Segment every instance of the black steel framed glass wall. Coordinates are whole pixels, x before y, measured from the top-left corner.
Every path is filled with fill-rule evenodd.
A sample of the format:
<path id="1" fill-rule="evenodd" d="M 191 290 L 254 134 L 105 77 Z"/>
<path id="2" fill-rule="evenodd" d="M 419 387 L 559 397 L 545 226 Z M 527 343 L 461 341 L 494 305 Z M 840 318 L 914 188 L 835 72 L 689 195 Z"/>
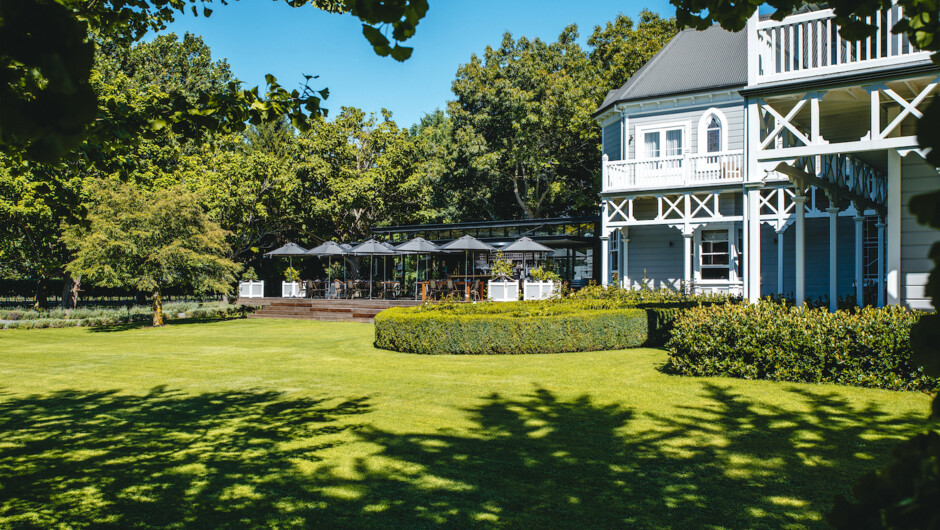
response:
<path id="1" fill-rule="evenodd" d="M 486 221 L 446 224 L 437 224 L 379 227 L 373 227 L 372 231 L 376 238 L 394 244 L 399 244 L 418 236 L 437 244 L 443 244 L 465 235 L 470 235 L 499 249 L 507 246 L 522 237 L 526 236 L 552 249 L 552 252 L 538 258 L 539 262 L 546 263 L 564 279 L 576 285 L 583 285 L 592 280 L 599 278 L 600 272 L 599 254 L 600 250 L 599 232 L 600 228 L 600 217 L 578 217 L 572 218 L 528 219 L 497 221 Z M 491 256 L 480 256 L 474 268 L 486 270 Z M 521 262 L 524 256 L 507 253 L 505 258 Z M 533 256 L 528 254 L 528 259 L 531 264 Z"/>

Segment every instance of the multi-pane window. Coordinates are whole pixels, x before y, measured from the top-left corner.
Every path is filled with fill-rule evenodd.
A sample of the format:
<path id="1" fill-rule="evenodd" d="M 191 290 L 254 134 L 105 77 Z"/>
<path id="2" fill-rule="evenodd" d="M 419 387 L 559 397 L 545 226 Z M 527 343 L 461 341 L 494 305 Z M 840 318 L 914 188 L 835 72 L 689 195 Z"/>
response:
<path id="1" fill-rule="evenodd" d="M 681 156 L 683 152 L 682 149 L 682 129 L 674 129 L 666 131 L 666 156 Z"/>
<path id="2" fill-rule="evenodd" d="M 729 259 L 729 242 L 727 230 L 703 230 L 701 237 L 700 255 L 701 263 L 701 276 L 702 280 L 727 280 L 730 278 Z"/>
<path id="3" fill-rule="evenodd" d="M 659 158 L 660 154 L 660 132 L 650 132 L 645 134 L 644 140 L 645 144 L 645 153 L 647 158 Z"/>
<path id="4" fill-rule="evenodd" d="M 669 129 L 664 131 L 646 132 L 644 135 L 644 151 L 647 159 L 654 159 L 663 156 L 667 157 L 680 156 L 683 154 L 683 129 Z M 665 144 L 665 149 L 660 148 Z"/>
<path id="5" fill-rule="evenodd" d="M 620 270 L 620 249 L 621 239 L 619 231 L 614 231 L 609 238 L 609 268 L 612 274 L 619 274 Z"/>
<path id="6" fill-rule="evenodd" d="M 721 152 L 721 124 L 717 117 L 713 115 L 706 130 L 707 153 L 712 153 Z"/>

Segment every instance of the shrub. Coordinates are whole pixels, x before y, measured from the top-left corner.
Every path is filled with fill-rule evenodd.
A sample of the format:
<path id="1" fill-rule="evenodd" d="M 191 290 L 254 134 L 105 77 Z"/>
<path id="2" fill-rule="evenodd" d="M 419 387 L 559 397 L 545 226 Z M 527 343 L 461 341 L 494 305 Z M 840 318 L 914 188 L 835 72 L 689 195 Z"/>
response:
<path id="1" fill-rule="evenodd" d="M 637 309 L 606 309 L 594 310 L 552 309 L 545 307 L 503 312 L 477 311 L 460 311 L 452 307 L 439 311 L 429 311 L 419 308 L 392 308 L 378 314 L 375 318 L 376 347 L 398 351 L 425 354 L 525 354 L 609 350 L 636 347 L 645 343 L 647 333 L 645 312 Z M 511 305 L 512 304 L 462 304 L 467 308 Z M 534 314 L 541 309 L 544 313 Z"/>
<path id="2" fill-rule="evenodd" d="M 54 309 L 46 312 L 29 311 L 22 314 L 30 313 L 29 318 L 14 319 L 6 325 L 6 329 L 30 329 L 84 326 L 89 327 L 113 325 L 137 322 L 149 322 L 152 317 L 152 309 L 148 306 L 134 306 L 129 308 L 81 308 L 69 310 Z M 225 318 L 242 316 L 256 308 L 231 304 L 223 305 L 216 303 L 177 302 L 164 304 L 165 318 L 169 319 L 182 318 Z"/>
<path id="3" fill-rule="evenodd" d="M 851 313 L 841 311 L 830 313 L 823 309 L 787 306 L 781 303 L 765 300 L 758 304 L 732 304 L 695 307 L 682 312 L 677 319 L 667 346 L 671 350 L 667 368 L 682 374 L 698 376 L 723 376 L 784 381 L 840 384 L 900 390 L 934 390 L 938 380 L 926 376 L 912 359 L 909 331 L 922 314 L 894 306 L 879 309 L 867 308 Z"/>
<path id="4" fill-rule="evenodd" d="M 620 302 L 626 304 L 649 304 L 653 303 L 660 304 L 712 304 L 725 303 L 731 301 L 740 301 L 741 297 L 722 294 L 691 294 L 664 288 L 658 290 L 644 289 L 626 289 L 616 285 L 600 286 L 592 283 L 572 294 L 569 298 L 577 300 L 606 300 Z"/>

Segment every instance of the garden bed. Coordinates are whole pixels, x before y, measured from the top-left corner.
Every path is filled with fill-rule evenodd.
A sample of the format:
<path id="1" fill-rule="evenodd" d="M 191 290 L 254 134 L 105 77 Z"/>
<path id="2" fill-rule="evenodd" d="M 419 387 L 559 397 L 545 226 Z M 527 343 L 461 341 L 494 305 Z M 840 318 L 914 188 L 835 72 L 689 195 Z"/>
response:
<path id="1" fill-rule="evenodd" d="M 40 310 L 0 310 L 0 329 L 29 329 L 106 326 L 152 321 L 153 309 L 149 306 L 132 306 L 121 308 L 90 307 L 88 308 Z M 226 318 L 243 316 L 255 308 L 249 306 L 217 303 L 180 302 L 164 304 L 163 311 L 165 320 L 201 318 Z"/>

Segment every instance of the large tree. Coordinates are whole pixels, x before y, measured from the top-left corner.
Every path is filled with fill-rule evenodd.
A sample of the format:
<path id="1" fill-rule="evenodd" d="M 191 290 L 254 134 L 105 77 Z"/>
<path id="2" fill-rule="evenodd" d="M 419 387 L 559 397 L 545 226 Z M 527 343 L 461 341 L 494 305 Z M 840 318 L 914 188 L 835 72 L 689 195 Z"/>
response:
<path id="1" fill-rule="evenodd" d="M 75 277 L 86 278 L 99 285 L 132 289 L 152 293 L 153 326 L 163 326 L 162 293 L 168 287 L 183 287 L 199 293 L 229 293 L 241 267 L 229 259 L 230 251 L 226 242 L 227 232 L 208 219 L 197 196 L 180 185 L 158 191 L 144 192 L 133 186 L 118 182 L 101 180 L 88 187 L 93 200 L 84 223 L 67 226 L 61 238 L 75 255 L 65 268 Z"/>
<path id="2" fill-rule="evenodd" d="M 676 20 L 672 18 L 665 19 L 658 14 L 645 9 L 640 14 L 639 21 L 636 25 L 630 17 L 620 14 L 612 21 L 608 22 L 603 26 L 595 26 L 594 30 L 587 42 L 591 49 L 589 56 L 594 66 L 604 80 L 606 90 L 612 90 L 620 87 L 677 34 Z"/>
<path id="3" fill-rule="evenodd" d="M 328 92 L 307 87 L 302 91 L 285 91 L 273 76 L 267 76 L 267 93 L 261 97 L 258 88 L 244 89 L 234 82 L 223 92 L 205 90 L 194 100 L 170 91 L 165 97 L 149 99 L 139 112 L 126 114 L 102 112 L 91 78 L 94 62 L 95 36 L 127 43 L 138 41 L 150 31 L 165 29 L 167 24 L 186 11 L 209 16 L 212 12 L 210 0 L 22 0 L 0 2 L 0 97 L 5 109 L 0 115 L 0 147 L 9 155 L 35 160 L 58 159 L 85 142 L 107 143 L 127 132 L 134 135 L 169 126 L 183 135 L 205 129 L 228 132 L 243 131 L 247 122 L 258 124 L 288 116 L 297 127 L 306 128 L 308 116 L 322 114 L 320 103 Z M 362 31 L 377 53 L 403 60 L 409 57 L 412 49 L 399 45 L 414 34 L 416 26 L 428 10 L 427 0 L 284 0 L 292 7 L 308 6 L 336 13 L 348 12 L 363 21 Z"/>
<path id="4" fill-rule="evenodd" d="M 349 240 L 356 240 L 369 236 L 371 226 L 387 224 L 404 224 L 423 221 L 421 213 L 429 206 L 431 195 L 422 173 L 418 171 L 419 153 L 408 130 L 399 128 L 388 111 L 383 110 L 380 118 L 356 108 L 344 107 L 332 122 L 320 121 L 302 136 L 301 146 L 312 159 L 306 168 L 306 174 L 298 176 L 303 187 L 296 207 L 316 210 L 323 223 L 323 232 L 326 236 Z"/>
<path id="5" fill-rule="evenodd" d="M 0 201 L 0 261 L 6 264 L 6 274 L 37 280 L 37 305 L 42 305 L 46 294 L 40 279 L 65 276 L 62 301 L 67 308 L 74 304 L 80 288 L 62 267 L 70 259 L 68 251 L 58 240 L 63 227 L 81 221 L 86 211 L 85 183 L 102 178 L 115 178 L 151 189 L 174 185 L 179 180 L 180 161 L 212 144 L 206 134 L 184 136 L 165 129 L 140 135 L 133 130 L 116 131 L 113 140 L 101 143 L 87 139 L 71 154 L 56 161 L 43 162 L 25 161 L 14 155 L 0 154 L 0 187 L 4 188 Z M 90 82 L 94 89 L 102 114 L 109 116 L 135 115 L 151 101 L 172 92 L 193 101 L 206 91 L 223 92 L 233 77 L 226 62 L 212 60 L 210 51 L 200 38 L 188 34 L 181 39 L 173 34 L 160 36 L 149 42 L 128 46 L 112 40 L 99 39 Z"/>
<path id="6" fill-rule="evenodd" d="M 577 26 L 568 26 L 553 43 L 523 37 L 517 40 L 506 32 L 499 48 L 487 47 L 482 57 L 475 56 L 458 70 L 452 89 L 458 98 L 449 107 L 456 147 L 455 170 L 449 185 L 466 191 L 466 203 L 461 205 L 469 214 L 495 218 L 515 210 L 513 217 L 535 218 L 595 211 L 595 182 L 599 177 L 599 132 L 591 117 L 603 94 L 598 72 L 577 42 Z"/>

